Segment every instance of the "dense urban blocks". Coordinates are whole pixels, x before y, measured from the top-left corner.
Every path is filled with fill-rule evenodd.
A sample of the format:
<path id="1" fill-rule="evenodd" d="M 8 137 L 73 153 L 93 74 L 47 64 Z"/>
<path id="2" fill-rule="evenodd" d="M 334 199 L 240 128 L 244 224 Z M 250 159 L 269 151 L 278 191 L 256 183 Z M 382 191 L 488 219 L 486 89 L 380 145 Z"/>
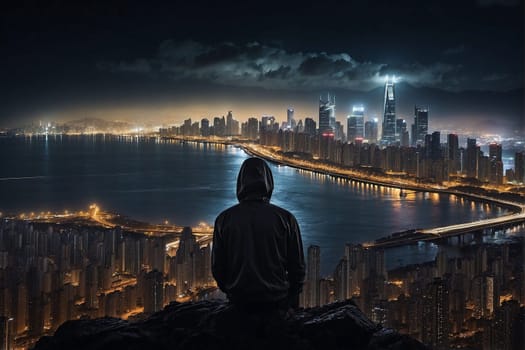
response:
<path id="1" fill-rule="evenodd" d="M 20 219 L 3 219 L 0 223 L 0 308 L 3 343 L 21 345 L 34 343 L 40 336 L 51 334 L 64 322 L 81 318 L 116 317 L 131 320 L 140 320 L 161 310 L 170 302 L 195 300 L 217 296 L 210 268 L 210 246 L 199 243 L 189 227 L 185 228 L 176 242 L 168 242 L 165 237 L 153 237 L 143 234 L 125 232 L 120 229 L 66 224 L 38 223 Z M 437 349 L 478 344 L 489 349 L 514 346 L 519 338 L 518 331 L 523 325 L 525 295 L 523 262 L 523 239 L 517 239 L 516 243 L 484 244 L 474 235 L 478 243 L 463 239 L 455 243 L 461 252 L 460 256 L 448 256 L 445 250 L 440 250 L 434 262 L 386 270 L 384 250 L 371 248 L 358 244 L 346 244 L 343 255 L 331 276 L 322 276 L 320 272 L 320 246 L 310 246 L 307 251 L 307 276 L 300 303 L 305 307 L 316 307 L 350 299 L 375 324 L 395 329 Z"/>

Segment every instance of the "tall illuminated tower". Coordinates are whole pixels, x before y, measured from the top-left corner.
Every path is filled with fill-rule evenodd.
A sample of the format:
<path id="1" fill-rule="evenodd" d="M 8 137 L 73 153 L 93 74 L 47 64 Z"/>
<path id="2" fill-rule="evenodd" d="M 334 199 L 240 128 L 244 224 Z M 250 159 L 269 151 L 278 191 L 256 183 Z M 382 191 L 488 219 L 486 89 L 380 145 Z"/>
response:
<path id="1" fill-rule="evenodd" d="M 412 146 L 420 145 L 424 144 L 425 137 L 428 133 L 428 107 L 420 107 L 414 106 L 414 123 L 412 127 Z"/>
<path id="2" fill-rule="evenodd" d="M 335 96 L 331 99 L 329 93 L 327 96 L 327 100 L 323 100 L 320 96 L 319 105 L 319 134 L 328 133 L 333 133 L 335 130 Z"/>
<path id="3" fill-rule="evenodd" d="M 347 136 L 348 142 L 354 142 L 356 138 L 364 138 L 364 106 L 353 106 L 352 110 L 352 114 L 347 117 Z"/>
<path id="4" fill-rule="evenodd" d="M 382 143 L 387 145 L 392 144 L 396 141 L 396 125 L 395 102 L 395 76 L 390 79 L 387 75 L 387 79 L 385 84 L 384 107 L 384 114 L 382 128 Z"/>
<path id="5" fill-rule="evenodd" d="M 292 124 L 296 124 L 294 122 L 294 109 L 292 108 L 288 108 L 287 111 L 287 128 L 293 128 L 294 125 Z"/>

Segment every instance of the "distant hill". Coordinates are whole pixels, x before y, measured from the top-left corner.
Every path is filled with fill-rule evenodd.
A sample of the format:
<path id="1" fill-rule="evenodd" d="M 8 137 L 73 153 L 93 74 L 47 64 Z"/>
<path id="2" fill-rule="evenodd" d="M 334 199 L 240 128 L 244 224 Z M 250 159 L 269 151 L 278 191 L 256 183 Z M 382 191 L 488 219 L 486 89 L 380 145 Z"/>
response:
<path id="1" fill-rule="evenodd" d="M 122 121 L 110 121 L 97 118 L 84 118 L 82 119 L 74 120 L 65 122 L 64 125 L 72 130 L 80 130 L 93 129 L 99 131 L 122 130 L 128 130 L 132 128 L 132 124 Z"/>

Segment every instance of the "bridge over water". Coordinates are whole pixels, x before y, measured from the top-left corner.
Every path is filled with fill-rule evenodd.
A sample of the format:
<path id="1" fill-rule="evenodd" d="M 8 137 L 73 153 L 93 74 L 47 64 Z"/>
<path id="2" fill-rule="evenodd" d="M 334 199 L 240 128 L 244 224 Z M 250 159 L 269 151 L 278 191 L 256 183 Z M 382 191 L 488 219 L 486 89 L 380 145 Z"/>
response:
<path id="1" fill-rule="evenodd" d="M 480 232 L 486 229 L 491 229 L 504 228 L 525 222 L 525 205 L 520 205 L 520 212 L 495 218 L 481 220 L 473 222 L 457 224 L 441 227 L 426 229 L 409 230 L 393 234 L 387 237 L 381 238 L 372 242 L 368 242 L 362 245 L 368 248 L 389 248 L 412 244 L 422 241 L 435 241 L 453 237 L 458 237 L 465 234 Z"/>

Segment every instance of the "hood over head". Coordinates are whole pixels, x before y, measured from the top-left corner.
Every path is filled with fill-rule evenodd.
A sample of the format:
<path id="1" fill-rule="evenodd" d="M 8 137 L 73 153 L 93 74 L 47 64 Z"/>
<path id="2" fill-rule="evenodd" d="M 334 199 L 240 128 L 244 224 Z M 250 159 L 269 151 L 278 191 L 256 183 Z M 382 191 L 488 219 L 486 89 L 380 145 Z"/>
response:
<path id="1" fill-rule="evenodd" d="M 259 158 L 248 158 L 243 163 L 240 169 L 237 180 L 237 197 L 239 201 L 248 200 L 263 200 L 270 201 L 274 186 L 272 173 L 265 161 Z"/>

